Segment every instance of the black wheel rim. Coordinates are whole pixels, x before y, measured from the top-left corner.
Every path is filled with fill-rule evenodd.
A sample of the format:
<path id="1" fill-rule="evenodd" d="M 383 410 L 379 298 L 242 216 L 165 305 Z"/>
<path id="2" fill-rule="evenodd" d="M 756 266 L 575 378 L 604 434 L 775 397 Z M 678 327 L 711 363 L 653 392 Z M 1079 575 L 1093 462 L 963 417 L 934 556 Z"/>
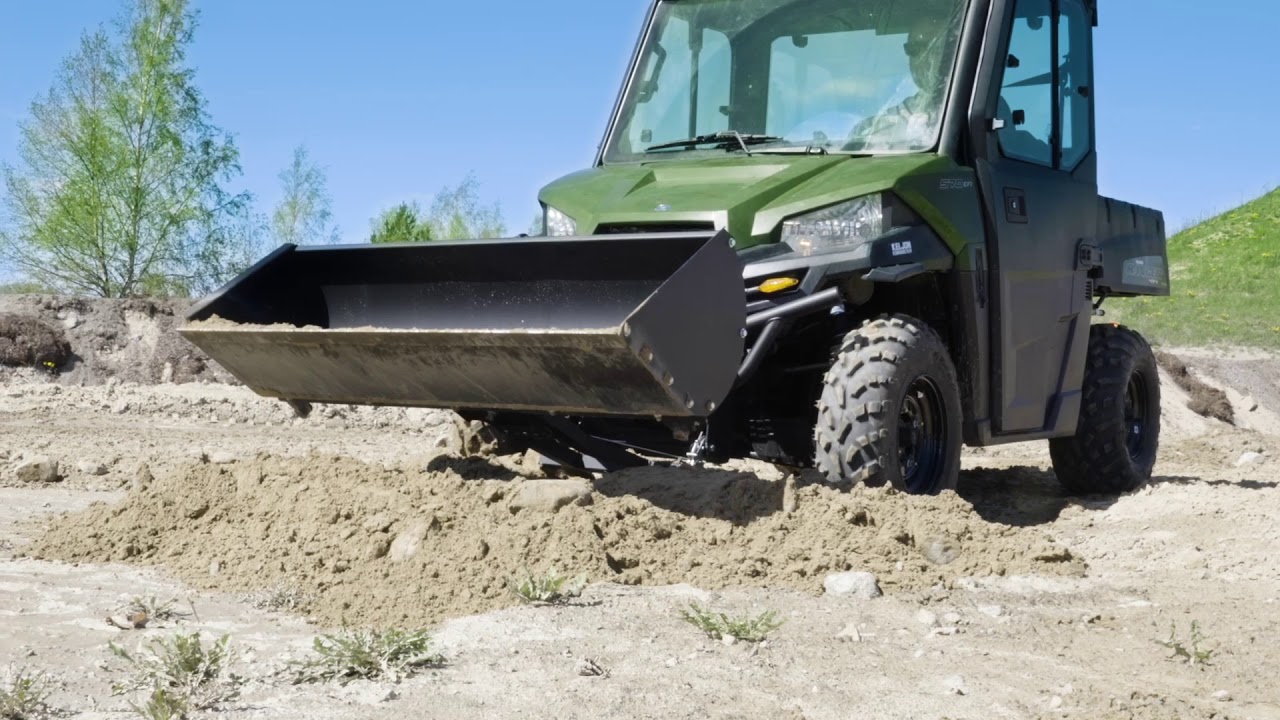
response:
<path id="1" fill-rule="evenodd" d="M 1141 457 L 1150 419 L 1149 415 L 1148 392 L 1145 380 L 1141 375 L 1134 373 L 1130 378 L 1126 391 L 1124 413 L 1126 432 L 1126 444 L 1130 458 L 1136 461 Z"/>
<path id="2" fill-rule="evenodd" d="M 908 492 L 916 494 L 930 493 L 935 489 L 944 461 L 946 431 L 942 400 L 940 390 L 931 379 L 922 376 L 915 379 L 908 388 L 899 413 L 898 442 L 900 469 L 904 484 Z"/>

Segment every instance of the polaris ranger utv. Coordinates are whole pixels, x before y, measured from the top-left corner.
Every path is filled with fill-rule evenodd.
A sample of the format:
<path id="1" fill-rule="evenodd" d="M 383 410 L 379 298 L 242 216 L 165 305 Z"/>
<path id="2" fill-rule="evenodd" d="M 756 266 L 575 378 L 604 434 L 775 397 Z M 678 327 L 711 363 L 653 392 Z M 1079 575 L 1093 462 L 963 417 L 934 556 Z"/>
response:
<path id="1" fill-rule="evenodd" d="M 962 442 L 976 447 L 1048 438 L 1056 473 L 1070 492 L 1120 492 L 1141 484 L 1152 472 L 1159 431 L 1159 379 L 1151 350 L 1139 334 L 1113 324 L 1090 324 L 1106 298 L 1169 293 L 1162 215 L 1097 195 L 1092 50 L 1094 0 L 659 0 L 653 4 L 594 166 L 544 188 L 545 237 L 390 246 L 282 247 L 191 310 L 183 334 L 249 386 L 304 410 L 313 402 L 441 407 L 489 424 L 514 449 L 530 449 L 565 466 L 612 469 L 673 459 L 703 461 L 750 457 L 795 466 L 817 466 L 832 483 L 889 483 L 910 493 L 933 493 L 955 486 Z"/>

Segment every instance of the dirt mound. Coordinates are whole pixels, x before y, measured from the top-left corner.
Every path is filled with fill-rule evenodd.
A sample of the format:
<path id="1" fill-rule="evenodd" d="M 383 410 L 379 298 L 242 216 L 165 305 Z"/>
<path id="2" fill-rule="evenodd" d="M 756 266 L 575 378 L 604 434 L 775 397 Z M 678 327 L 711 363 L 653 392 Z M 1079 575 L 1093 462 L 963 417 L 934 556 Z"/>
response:
<path id="1" fill-rule="evenodd" d="M 0 295 L 0 313 L 11 313 L 30 318 L 64 333 L 71 354 L 59 367 L 58 381 L 64 384 L 95 385 L 112 380 L 149 384 L 164 382 L 184 383 L 198 380 L 228 382 L 232 378 L 204 354 L 177 334 L 176 330 L 190 301 L 174 299 L 110 299 L 41 295 Z M 0 380 L 43 379 L 44 375 L 16 375 L 11 371 Z"/>
<path id="2" fill-rule="evenodd" d="M 0 312 L 0 365 L 15 367 L 56 368 L 64 365 L 70 354 L 70 346 L 60 328 L 55 328 L 31 316 Z"/>
<path id="3" fill-rule="evenodd" d="M 264 588 L 283 579 L 319 596 L 312 614 L 325 623 L 417 624 L 511 605 L 505 579 L 525 568 L 586 574 L 591 580 L 636 584 L 691 583 L 701 587 L 770 586 L 821 592 L 826 573 L 849 570 L 875 571 L 886 592 L 918 590 L 968 575 L 1041 573 L 1082 575 L 1085 565 L 1037 530 L 987 523 L 957 494 L 928 498 L 901 495 L 889 489 L 858 488 L 846 494 L 818 484 L 796 487 L 741 471 L 648 469 L 616 473 L 596 481 L 586 499 L 553 512 L 518 508 L 530 489 L 545 489 L 547 481 L 525 479 L 514 462 L 437 458 L 427 467 L 368 465 L 347 458 L 314 456 L 307 458 L 264 457 L 226 465 L 196 465 L 136 487 L 119 506 L 100 505 L 57 520 L 29 550 L 34 558 L 162 563 L 196 585 L 233 591 Z"/>
<path id="4" fill-rule="evenodd" d="M 1186 363 L 1177 356 L 1164 352 L 1156 352 L 1157 362 L 1169 375 L 1189 396 L 1188 407 L 1199 415 L 1216 419 L 1231 424 L 1235 423 L 1234 409 L 1226 393 L 1220 389 L 1208 385 L 1191 372 Z"/>

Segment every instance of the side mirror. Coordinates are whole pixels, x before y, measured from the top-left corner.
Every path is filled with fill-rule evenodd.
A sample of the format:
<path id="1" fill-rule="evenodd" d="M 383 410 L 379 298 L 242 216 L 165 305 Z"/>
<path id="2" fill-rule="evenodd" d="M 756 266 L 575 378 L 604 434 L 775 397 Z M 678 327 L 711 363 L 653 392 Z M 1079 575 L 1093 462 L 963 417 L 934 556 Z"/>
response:
<path id="1" fill-rule="evenodd" d="M 1010 54 L 1007 59 L 1006 66 L 1008 68 L 1016 68 L 1020 67 L 1020 61 L 1018 57 L 1012 54 Z"/>

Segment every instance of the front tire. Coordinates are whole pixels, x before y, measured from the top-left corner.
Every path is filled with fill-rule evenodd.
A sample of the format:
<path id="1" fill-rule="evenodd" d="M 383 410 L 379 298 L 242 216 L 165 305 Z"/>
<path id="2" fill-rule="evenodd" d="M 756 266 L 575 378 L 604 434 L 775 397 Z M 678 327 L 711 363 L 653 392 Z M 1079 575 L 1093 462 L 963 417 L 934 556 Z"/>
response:
<path id="1" fill-rule="evenodd" d="M 1160 425 L 1160 381 L 1154 354 L 1143 336 L 1120 325 L 1104 324 L 1091 327 L 1081 410 L 1075 437 L 1050 440 L 1050 452 L 1055 472 L 1062 486 L 1072 494 L 1119 494 L 1137 489 L 1150 479 L 1157 454 Z"/>
<path id="2" fill-rule="evenodd" d="M 867 322 L 846 336 L 835 362 L 826 375 L 819 405 L 816 429 L 816 464 L 832 484 L 847 485 L 861 482 L 870 485 L 888 484 L 911 494 L 935 494 L 957 486 L 960 459 L 961 429 L 960 397 L 956 373 L 944 343 L 935 332 L 919 320 L 903 315 L 890 315 Z"/>

